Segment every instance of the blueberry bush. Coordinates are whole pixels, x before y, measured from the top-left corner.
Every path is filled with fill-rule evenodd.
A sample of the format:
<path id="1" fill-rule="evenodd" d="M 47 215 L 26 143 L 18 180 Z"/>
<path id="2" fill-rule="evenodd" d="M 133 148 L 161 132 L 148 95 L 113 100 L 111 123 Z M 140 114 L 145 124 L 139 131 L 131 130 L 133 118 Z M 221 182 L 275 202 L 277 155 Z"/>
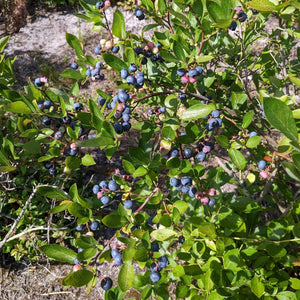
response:
<path id="1" fill-rule="evenodd" d="M 222 0 L 142 0 L 136 2 L 132 18 L 148 21 L 139 34 L 127 32 L 123 14 L 116 7 L 111 24 L 107 19 L 106 11 L 110 1 L 80 2 L 85 12 L 76 15 L 93 24 L 93 29 L 108 33 L 95 42 L 94 55 L 87 55 L 76 35 L 66 34 L 66 41 L 74 50 L 74 62 L 61 74 L 71 85 L 57 88 L 42 74 L 18 92 L 12 89 L 14 78 L 12 68 L 13 60 L 0 55 L 0 83 L 1 127 L 0 142 L 1 200 L 1 250 L 19 260 L 25 255 L 33 260 L 43 254 L 52 259 L 74 265 L 62 282 L 66 286 L 87 286 L 87 293 L 99 282 L 105 293 L 105 299 L 123 299 L 130 288 L 139 291 L 141 299 L 248 299 L 300 299 L 299 265 L 300 215 L 299 74 L 299 1 L 257 0 L 250 1 Z M 122 167 L 96 180 L 85 176 L 87 170 L 98 167 L 88 148 L 104 151 L 108 161 L 117 154 L 123 139 L 131 142 L 121 159 Z M 80 91 L 86 81 L 103 81 L 109 72 L 114 72 L 111 89 L 97 89 L 98 99 L 84 99 Z M 120 267 L 117 283 L 101 274 L 101 264 L 105 261 Z M 99 235 L 108 228 L 116 230 L 111 239 L 103 243 Z M 1 53 L 9 38 L 3 38 L 0 43 Z M 276 26 L 270 31 L 265 28 L 270 23 Z"/>

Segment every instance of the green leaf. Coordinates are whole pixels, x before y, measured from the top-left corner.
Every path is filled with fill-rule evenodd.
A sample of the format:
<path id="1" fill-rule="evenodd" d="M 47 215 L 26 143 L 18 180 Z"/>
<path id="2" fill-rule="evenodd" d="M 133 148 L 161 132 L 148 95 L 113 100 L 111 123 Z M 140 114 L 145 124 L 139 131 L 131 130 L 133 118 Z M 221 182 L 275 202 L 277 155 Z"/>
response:
<path id="1" fill-rule="evenodd" d="M 241 152 L 235 149 L 229 149 L 228 151 L 229 157 L 230 155 L 231 160 L 234 164 L 239 170 L 243 170 L 245 167 L 247 163 L 246 159 L 244 157 Z"/>
<path id="2" fill-rule="evenodd" d="M 255 276 L 251 281 L 251 290 L 258 298 L 262 297 L 262 294 L 263 296 L 265 290 L 264 286 L 257 276 Z"/>
<path id="3" fill-rule="evenodd" d="M 221 147 L 225 149 L 229 149 L 230 148 L 230 144 L 229 141 L 227 137 L 223 135 L 219 135 L 221 136 L 215 136 L 216 140 L 220 145 Z"/>
<path id="4" fill-rule="evenodd" d="M 144 165 L 147 165 L 148 161 L 148 158 L 144 151 L 139 147 L 129 147 L 129 155 L 131 158 L 133 160 Z"/>
<path id="5" fill-rule="evenodd" d="M 126 38 L 126 35 L 125 22 L 123 14 L 117 9 L 118 10 L 115 10 L 113 17 L 112 32 L 114 35 L 115 36 L 119 38 L 124 39 Z"/>
<path id="6" fill-rule="evenodd" d="M 157 8 L 161 15 L 164 15 L 166 11 L 166 0 L 156 0 L 155 3 L 155 7 Z"/>
<path id="7" fill-rule="evenodd" d="M 285 170 L 289 176 L 295 180 L 299 181 L 300 183 L 300 173 L 296 167 L 292 164 L 287 162 L 282 162 L 282 164 Z"/>
<path id="8" fill-rule="evenodd" d="M 278 300 L 296 300 L 300 299 L 296 296 L 295 292 L 287 291 L 281 291 L 283 292 L 279 292 L 276 296 Z"/>
<path id="9" fill-rule="evenodd" d="M 67 263 L 74 264 L 74 261 L 77 256 L 77 254 L 73 251 L 69 249 L 67 249 L 59 245 L 51 244 L 49 245 L 45 245 L 40 247 L 41 251 L 48 257 L 58 261 Z"/>
<path id="10" fill-rule="evenodd" d="M 202 118 L 207 115 L 213 110 L 213 106 L 199 103 L 200 104 L 196 104 L 190 107 L 185 111 L 183 113 L 181 119 L 185 121 L 192 120 L 196 120 Z"/>
<path id="11" fill-rule="evenodd" d="M 132 174 L 134 173 L 135 169 L 134 165 L 130 162 L 124 159 L 122 160 L 122 164 L 124 168 L 124 169 L 128 174 Z"/>
<path id="12" fill-rule="evenodd" d="M 265 116 L 270 124 L 277 129 L 287 137 L 292 140 L 298 142 L 298 135 L 296 123 L 293 117 L 292 111 L 290 109 L 284 102 L 275 98 L 264 98 L 263 104 Z"/>
<path id="13" fill-rule="evenodd" d="M 134 271 L 133 266 L 131 261 L 126 261 L 122 266 L 118 276 L 118 284 L 120 288 L 123 292 L 127 291 L 130 287 L 132 287 L 134 279 Z"/>
<path id="14" fill-rule="evenodd" d="M 186 55 L 185 54 L 182 46 L 179 42 L 175 41 L 174 40 L 173 49 L 174 53 L 176 57 L 179 61 L 185 61 L 186 57 Z"/>
<path id="15" fill-rule="evenodd" d="M 291 287 L 296 290 L 300 290 L 300 279 L 296 278 L 291 278 L 290 281 L 291 283 Z"/>
<path id="16" fill-rule="evenodd" d="M 151 232 L 151 238 L 156 239 L 154 240 L 162 241 L 167 240 L 177 235 L 175 231 L 168 229 L 158 229 Z"/>
<path id="17" fill-rule="evenodd" d="M 196 56 L 196 62 L 199 63 L 204 63 L 209 61 L 213 59 L 214 57 L 210 55 L 203 55 L 201 56 Z"/>
<path id="18" fill-rule="evenodd" d="M 57 206 L 53 207 L 50 211 L 50 213 L 55 214 L 53 213 L 58 213 L 66 210 L 68 207 L 72 202 L 73 201 L 67 200 L 66 200 L 62 202 Z"/>
<path id="19" fill-rule="evenodd" d="M 194 11 L 200 20 L 201 20 L 203 13 L 203 5 L 202 0 L 194 0 L 192 6 L 193 13 Z"/>
<path id="20" fill-rule="evenodd" d="M 275 4 L 267 0 L 254 0 L 249 2 L 248 1 L 247 5 L 254 9 L 259 10 L 257 11 L 267 12 L 271 12 L 275 10 Z"/>
<path id="21" fill-rule="evenodd" d="M 92 258 L 97 252 L 97 250 L 98 249 L 90 247 L 92 248 L 88 248 L 77 254 L 77 259 L 81 261 L 82 260 L 86 260 Z"/>
<path id="22" fill-rule="evenodd" d="M 89 211 L 88 209 L 82 206 L 78 203 L 77 202 L 73 202 L 68 206 L 68 210 L 70 214 L 74 216 L 79 218 L 88 217 L 90 216 Z"/>
<path id="23" fill-rule="evenodd" d="M 235 271 L 239 266 L 240 262 L 240 257 L 239 250 L 237 249 L 231 249 L 233 250 L 228 250 L 224 255 L 224 268 L 227 269 Z"/>
<path id="24" fill-rule="evenodd" d="M 57 188 L 49 186 L 40 186 L 42 187 L 38 187 L 37 190 L 40 194 L 48 198 L 50 198 L 60 200 L 69 200 L 69 196 L 63 191 Z"/>
<path id="25" fill-rule="evenodd" d="M 119 72 L 120 72 L 120 70 L 124 68 L 127 69 L 127 65 L 122 60 L 115 56 L 109 53 L 103 53 L 102 56 L 105 62 L 116 71 Z"/>
<path id="26" fill-rule="evenodd" d="M 62 285 L 66 286 L 70 286 L 79 287 L 83 286 L 87 284 L 92 280 L 94 276 L 93 272 L 86 270 L 83 269 L 69 274 L 62 280 Z"/>
<path id="27" fill-rule="evenodd" d="M 175 131 L 169 126 L 165 126 L 167 127 L 163 127 L 162 131 L 162 135 L 163 137 L 172 141 L 174 140 L 176 136 Z"/>
<path id="28" fill-rule="evenodd" d="M 250 148 L 254 148 L 258 146 L 260 144 L 261 138 L 260 136 L 253 136 L 249 138 L 246 144 L 246 147 Z"/>
<path id="29" fill-rule="evenodd" d="M 67 156 L 66 160 L 65 158 L 65 163 L 66 167 L 70 169 L 70 170 L 74 170 L 80 167 L 81 161 L 81 159 L 75 156 Z"/>
<path id="30" fill-rule="evenodd" d="M 208 0 L 206 4 L 210 17 L 212 18 L 218 27 L 225 28 L 229 27 L 230 24 L 232 20 L 231 19 L 231 5 L 230 0 L 222 0 L 222 4 L 221 2 L 220 5 L 214 1 L 212 1 Z"/>
<path id="31" fill-rule="evenodd" d="M 112 228 L 119 228 L 126 224 L 127 222 L 126 218 L 123 217 L 118 214 L 119 213 L 114 212 L 110 214 L 105 216 L 102 220 L 102 223 L 106 226 Z"/>
<path id="32" fill-rule="evenodd" d="M 88 154 L 85 154 L 84 157 L 81 158 L 81 161 L 82 165 L 87 166 L 95 165 L 96 164 L 92 156 Z"/>
<path id="33" fill-rule="evenodd" d="M 80 72 L 70 68 L 70 69 L 65 70 L 60 74 L 62 77 L 69 78 L 77 80 L 80 80 L 84 78 L 84 76 L 82 76 Z"/>
<path id="34" fill-rule="evenodd" d="M 148 173 L 148 171 L 145 167 L 141 166 L 139 167 L 134 171 L 132 175 L 134 178 L 138 177 L 142 177 Z"/>
<path id="35" fill-rule="evenodd" d="M 79 147 L 100 147 L 101 143 L 102 137 L 95 137 L 97 138 L 93 138 L 89 140 L 77 141 L 76 140 L 76 145 Z"/>
<path id="36" fill-rule="evenodd" d="M 298 169 L 300 172 L 300 154 L 294 154 L 292 157 L 294 164 Z"/>
<path id="37" fill-rule="evenodd" d="M 247 128 L 251 123 L 253 119 L 253 115 L 254 115 L 253 111 L 250 111 L 248 112 L 244 115 L 243 120 L 242 126 L 243 128 Z"/>
<path id="38" fill-rule="evenodd" d="M 66 37 L 67 43 L 71 46 L 69 47 L 73 48 L 78 56 L 82 55 L 83 56 L 84 54 L 82 50 L 82 48 L 80 42 L 77 37 L 69 33 L 66 33 Z"/>
<path id="39" fill-rule="evenodd" d="M 11 172 L 16 170 L 16 167 L 10 166 L 0 166 L 0 172 Z"/>
<path id="40" fill-rule="evenodd" d="M 87 248 L 92 248 L 97 245 L 97 241 L 92 237 L 88 236 L 80 236 L 80 238 L 78 239 L 76 239 L 76 245 L 78 248 L 89 249 Z"/>
<path id="41" fill-rule="evenodd" d="M 2 53 L 6 45 L 10 38 L 10 36 L 6 36 L 0 39 L 0 53 Z"/>
<path id="42" fill-rule="evenodd" d="M 4 106 L 6 111 L 12 112 L 13 113 L 30 114 L 32 112 L 30 108 L 23 102 L 21 101 L 16 101 L 14 102 L 8 103 Z"/>
<path id="43" fill-rule="evenodd" d="M 300 79 L 295 77 L 289 77 L 290 81 L 299 87 L 300 87 Z"/>

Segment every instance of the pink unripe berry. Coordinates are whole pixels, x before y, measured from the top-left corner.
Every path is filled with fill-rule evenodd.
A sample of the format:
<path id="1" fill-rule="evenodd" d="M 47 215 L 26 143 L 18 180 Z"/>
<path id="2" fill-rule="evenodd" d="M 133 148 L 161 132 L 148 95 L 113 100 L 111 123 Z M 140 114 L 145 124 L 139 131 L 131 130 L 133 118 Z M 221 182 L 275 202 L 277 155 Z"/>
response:
<path id="1" fill-rule="evenodd" d="M 112 45 L 111 41 L 107 41 L 105 44 L 105 48 L 107 49 L 111 49 L 112 47 Z"/>
<path id="2" fill-rule="evenodd" d="M 154 54 L 160 53 L 159 52 L 159 48 L 155 47 L 154 47 L 152 51 L 153 53 Z"/>
<path id="3" fill-rule="evenodd" d="M 113 244 L 111 244 L 111 249 L 117 249 L 117 244 L 115 243 Z"/>
<path id="4" fill-rule="evenodd" d="M 106 39 L 102 39 L 100 40 L 100 44 L 103 48 L 106 42 Z"/>
<path id="5" fill-rule="evenodd" d="M 120 102 L 117 107 L 117 111 L 121 112 L 122 110 L 123 112 L 123 106 Z"/>
<path id="6" fill-rule="evenodd" d="M 111 5 L 111 2 L 108 0 L 105 1 L 105 6 L 107 7 Z"/>
<path id="7" fill-rule="evenodd" d="M 268 175 L 267 171 L 260 171 L 260 173 L 259 174 L 262 179 L 266 179 L 268 176 Z"/>
<path id="8" fill-rule="evenodd" d="M 97 194 L 97 199 L 99 199 L 103 196 L 103 192 L 99 191 Z"/>
<path id="9" fill-rule="evenodd" d="M 77 148 L 76 144 L 74 143 L 73 142 L 70 146 L 70 147 L 72 150 L 76 150 Z"/>
<path id="10" fill-rule="evenodd" d="M 201 204 L 203 205 L 207 205 L 209 202 L 209 198 L 205 196 L 203 197 L 201 197 Z"/>
<path id="11" fill-rule="evenodd" d="M 192 83 L 196 83 L 197 81 L 197 77 L 189 77 L 189 82 Z"/>
<path id="12" fill-rule="evenodd" d="M 240 6 L 238 6 L 233 9 L 238 13 L 242 11 L 242 7 Z"/>
<path id="13" fill-rule="evenodd" d="M 82 266 L 79 264 L 77 264 L 73 266 L 73 272 L 75 272 L 82 269 Z"/>
<path id="14" fill-rule="evenodd" d="M 136 6 L 140 6 L 142 3 L 142 1 L 141 0 L 137 0 L 136 2 Z"/>
<path id="15" fill-rule="evenodd" d="M 210 188 L 208 192 L 208 195 L 211 196 L 216 196 L 216 190 L 214 188 Z"/>
<path id="16" fill-rule="evenodd" d="M 154 43 L 152 42 L 148 42 L 147 46 L 151 49 L 153 49 L 154 45 Z"/>
<path id="17" fill-rule="evenodd" d="M 202 150 L 202 152 L 206 153 L 205 154 L 210 152 L 211 151 L 211 147 L 209 146 L 204 146 Z"/>
<path id="18" fill-rule="evenodd" d="M 186 74 L 182 76 L 181 79 L 181 83 L 185 84 L 189 82 L 189 78 L 188 78 L 187 74 Z"/>

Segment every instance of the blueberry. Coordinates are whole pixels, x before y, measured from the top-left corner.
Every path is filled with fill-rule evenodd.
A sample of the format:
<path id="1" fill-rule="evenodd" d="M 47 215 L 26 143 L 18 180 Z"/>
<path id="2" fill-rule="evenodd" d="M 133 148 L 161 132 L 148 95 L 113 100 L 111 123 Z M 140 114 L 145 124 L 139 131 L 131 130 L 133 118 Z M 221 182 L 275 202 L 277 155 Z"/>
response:
<path id="1" fill-rule="evenodd" d="M 142 66 L 143 65 L 147 64 L 147 58 L 145 57 L 143 57 L 141 61 Z"/>
<path id="2" fill-rule="evenodd" d="M 266 161 L 264 160 L 260 160 L 262 161 L 259 161 L 257 165 L 259 169 L 263 170 L 264 168 L 265 170 L 266 165 Z"/>
<path id="3" fill-rule="evenodd" d="M 161 256 L 158 260 L 158 264 L 160 268 L 164 268 L 168 266 L 169 264 L 168 258 L 165 256 Z"/>
<path id="4" fill-rule="evenodd" d="M 190 71 L 189 69 L 188 76 L 193 78 L 199 75 L 198 71 L 195 69 L 191 69 Z"/>
<path id="5" fill-rule="evenodd" d="M 46 162 L 44 165 L 46 169 L 49 169 L 54 165 L 50 162 Z"/>
<path id="6" fill-rule="evenodd" d="M 77 253 L 80 253 L 84 251 L 84 249 L 82 248 L 78 248 L 77 251 Z"/>
<path id="7" fill-rule="evenodd" d="M 131 111 L 130 112 L 130 107 L 125 107 L 125 109 L 123 111 L 123 115 L 126 114 L 128 114 L 129 115 Z"/>
<path id="8" fill-rule="evenodd" d="M 195 69 L 198 73 L 198 77 L 199 76 L 203 73 L 203 68 L 200 66 L 196 66 Z"/>
<path id="9" fill-rule="evenodd" d="M 149 57 L 148 58 L 152 57 L 152 52 L 153 51 L 149 50 L 145 52 L 145 57 Z"/>
<path id="10" fill-rule="evenodd" d="M 72 63 L 70 67 L 71 68 L 75 70 L 78 68 L 78 64 L 76 63 Z"/>
<path id="11" fill-rule="evenodd" d="M 220 127 L 222 126 L 222 119 L 218 118 L 216 118 L 217 122 L 217 126 Z"/>
<path id="12" fill-rule="evenodd" d="M 80 263 L 80 262 L 76 257 L 74 260 L 74 264 L 76 265 Z"/>
<path id="13" fill-rule="evenodd" d="M 190 187 L 188 186 L 182 186 L 181 191 L 182 192 L 186 194 L 189 193 Z"/>
<path id="14" fill-rule="evenodd" d="M 97 46 L 94 48 L 94 52 L 96 55 L 100 54 L 101 50 L 101 47 L 99 46 Z"/>
<path id="15" fill-rule="evenodd" d="M 145 17 L 144 12 L 143 14 L 142 10 L 138 9 L 135 10 L 135 15 L 139 20 L 143 20 Z"/>
<path id="16" fill-rule="evenodd" d="M 129 75 L 126 79 L 127 83 L 130 85 L 135 85 L 137 82 L 135 77 L 131 75 Z"/>
<path id="17" fill-rule="evenodd" d="M 71 117 L 67 115 L 68 116 L 64 116 L 62 120 L 64 124 L 70 124 L 72 122 L 72 118 Z"/>
<path id="18" fill-rule="evenodd" d="M 90 78 L 91 74 L 91 69 L 89 67 L 86 71 L 86 76 L 89 76 Z"/>
<path id="19" fill-rule="evenodd" d="M 249 133 L 249 137 L 257 136 L 257 133 L 254 131 L 253 131 Z"/>
<path id="20" fill-rule="evenodd" d="M 96 8 L 99 9 L 103 8 L 105 5 L 104 1 L 98 1 L 96 4 Z"/>
<path id="21" fill-rule="evenodd" d="M 158 243 L 155 242 L 151 244 L 151 251 L 156 252 L 160 251 L 159 250 L 159 246 Z"/>
<path id="22" fill-rule="evenodd" d="M 99 183 L 100 188 L 103 188 L 101 189 L 106 188 L 108 187 L 108 185 L 107 181 L 103 180 Z"/>
<path id="23" fill-rule="evenodd" d="M 122 265 L 123 263 L 122 257 L 123 256 L 119 255 L 114 258 L 116 266 L 117 265 Z"/>
<path id="24" fill-rule="evenodd" d="M 100 70 L 101 69 L 104 67 L 103 63 L 99 61 L 97 62 L 95 67 Z"/>
<path id="25" fill-rule="evenodd" d="M 213 207 L 214 206 L 216 202 L 214 198 L 210 198 L 208 205 L 211 207 Z"/>
<path id="26" fill-rule="evenodd" d="M 157 265 L 154 261 L 150 266 L 150 267 L 151 272 L 155 272 L 153 271 L 158 272 L 161 270 L 161 269 L 158 264 Z"/>
<path id="27" fill-rule="evenodd" d="M 50 109 L 51 107 L 52 105 L 53 107 L 53 103 L 51 101 L 47 100 L 46 99 L 43 103 L 43 108 L 46 109 Z"/>
<path id="28" fill-rule="evenodd" d="M 164 107 L 160 107 L 160 111 L 161 113 L 165 113 L 166 112 L 166 108 Z"/>
<path id="29" fill-rule="evenodd" d="M 41 81 L 41 78 L 36 78 L 34 82 L 34 84 L 36 87 L 40 87 L 44 85 L 44 82 Z"/>
<path id="30" fill-rule="evenodd" d="M 180 236 L 178 240 L 179 243 L 183 244 L 185 241 L 185 240 L 184 236 Z"/>
<path id="31" fill-rule="evenodd" d="M 131 209 L 133 204 L 131 200 L 126 200 L 124 203 L 124 207 L 127 209 Z"/>
<path id="32" fill-rule="evenodd" d="M 80 103 L 74 103 L 73 106 L 73 110 L 78 112 L 79 111 L 83 109 L 83 105 Z"/>
<path id="33" fill-rule="evenodd" d="M 246 13 L 242 11 L 242 13 L 241 11 L 238 15 L 238 19 L 240 22 L 244 22 L 247 18 L 247 14 Z"/>
<path id="34" fill-rule="evenodd" d="M 77 225 L 75 229 L 77 230 L 75 231 L 79 231 L 79 232 L 83 230 L 84 228 L 84 224 L 80 224 L 82 225 Z"/>
<path id="35" fill-rule="evenodd" d="M 153 272 L 151 272 L 150 276 L 150 280 L 154 283 L 158 282 L 161 278 L 161 276 L 159 272 L 155 271 Z"/>
<path id="36" fill-rule="evenodd" d="M 105 195 L 106 196 L 102 196 L 100 200 L 101 200 L 102 204 L 105 205 L 109 203 L 110 199 L 109 197 Z"/>
<path id="37" fill-rule="evenodd" d="M 108 185 L 108 189 L 111 191 L 115 191 L 119 189 L 119 187 L 118 183 L 113 180 L 111 180 Z"/>
<path id="38" fill-rule="evenodd" d="M 180 180 L 174 177 L 171 177 L 170 180 L 170 186 L 175 186 L 173 187 L 179 186 L 181 182 L 180 181 Z"/>
<path id="39" fill-rule="evenodd" d="M 187 73 L 187 70 L 182 68 L 178 69 L 177 68 L 176 74 L 181 77 Z"/>
<path id="40" fill-rule="evenodd" d="M 207 125 L 207 129 L 208 131 L 212 131 L 214 128 L 218 126 L 218 122 L 215 118 L 211 118 L 213 119 L 210 119 Z"/>
<path id="41" fill-rule="evenodd" d="M 116 123 L 114 124 L 113 125 L 113 126 L 117 134 L 121 134 L 123 132 L 123 128 L 121 124 L 117 123 Z"/>
<path id="42" fill-rule="evenodd" d="M 52 167 L 52 168 L 49 169 L 49 174 L 51 175 L 55 175 L 56 173 L 56 169 Z"/>
<path id="43" fill-rule="evenodd" d="M 99 185 L 94 185 L 92 191 L 93 189 L 93 193 L 96 194 L 98 193 L 100 188 Z"/>
<path id="44" fill-rule="evenodd" d="M 137 66 L 133 63 L 129 66 L 128 71 L 131 73 L 133 73 L 137 71 Z"/>
<path id="45" fill-rule="evenodd" d="M 98 220 L 94 220 L 94 222 L 93 220 L 90 226 L 90 230 L 95 231 L 99 230 L 100 226 L 99 228 L 100 224 Z"/>
<path id="46" fill-rule="evenodd" d="M 121 252 L 117 249 L 112 249 L 111 252 L 111 257 L 115 259 L 116 257 L 121 256 Z"/>
<path id="47" fill-rule="evenodd" d="M 126 113 L 123 112 L 122 117 L 122 118 L 124 122 L 128 122 L 130 119 L 130 115 Z"/>
<path id="48" fill-rule="evenodd" d="M 187 96 L 186 98 L 186 94 L 182 93 L 179 95 L 179 99 L 182 101 L 186 100 Z"/>
<path id="49" fill-rule="evenodd" d="M 213 110 L 211 113 L 211 114 L 213 118 L 217 118 L 221 115 L 220 114 L 219 110 Z"/>
<path id="50" fill-rule="evenodd" d="M 193 152 L 191 148 L 185 148 L 184 151 L 184 157 L 188 159 L 192 157 Z"/>
<path id="51" fill-rule="evenodd" d="M 197 192 L 197 189 L 195 187 L 191 187 L 190 186 L 189 191 L 188 193 L 191 198 L 194 198 Z"/>
<path id="52" fill-rule="evenodd" d="M 118 46 L 116 46 L 112 48 L 111 51 L 111 52 L 116 54 L 117 53 L 119 52 L 120 47 Z"/>
<path id="53" fill-rule="evenodd" d="M 154 224 L 152 221 L 154 217 L 155 216 L 151 216 L 147 219 L 147 223 L 151 228 Z"/>
<path id="54" fill-rule="evenodd" d="M 192 178 L 188 176 L 184 176 L 183 178 L 182 176 L 181 183 L 183 186 L 188 186 L 192 185 Z"/>
<path id="55" fill-rule="evenodd" d="M 43 125 L 45 126 L 49 126 L 51 123 L 51 119 L 48 117 L 44 117 L 42 120 Z"/>
<path id="56" fill-rule="evenodd" d="M 136 82 L 139 87 L 142 87 L 143 86 L 145 81 L 144 77 L 140 76 L 136 78 Z"/>
<path id="57" fill-rule="evenodd" d="M 100 96 L 98 99 L 98 103 L 101 107 L 102 106 L 105 104 L 106 100 L 104 97 Z"/>
<path id="58" fill-rule="evenodd" d="M 121 69 L 120 73 L 120 77 L 123 79 L 126 79 L 127 78 L 129 74 L 127 69 Z"/>
<path id="59" fill-rule="evenodd" d="M 169 154 L 171 158 L 172 157 L 178 157 L 179 155 L 179 150 L 176 148 L 172 148 L 174 149 L 171 149 Z"/>
<path id="60" fill-rule="evenodd" d="M 142 54 L 143 50 L 143 48 L 141 47 L 137 47 L 133 50 L 137 53 L 136 54 L 140 55 L 138 54 Z"/>
<path id="61" fill-rule="evenodd" d="M 102 289 L 107 290 L 109 290 L 112 286 L 112 281 L 109 277 L 105 277 L 107 278 L 102 279 L 101 284 Z"/>
<path id="62" fill-rule="evenodd" d="M 237 27 L 237 23 L 234 21 L 232 21 L 229 27 L 230 30 L 235 31 Z"/>
<path id="63" fill-rule="evenodd" d="M 206 145 L 205 145 L 202 150 L 202 152 L 206 154 L 210 152 L 211 151 L 211 147 Z"/>
<path id="64" fill-rule="evenodd" d="M 130 96 L 129 95 L 126 91 L 122 91 L 121 93 L 120 91 L 118 95 L 120 102 L 124 102 L 123 103 L 129 100 Z"/>
<path id="65" fill-rule="evenodd" d="M 201 162 L 205 160 L 206 156 L 207 155 L 203 152 L 199 152 L 196 156 L 196 158 L 195 156 L 196 160 L 200 161 Z"/>

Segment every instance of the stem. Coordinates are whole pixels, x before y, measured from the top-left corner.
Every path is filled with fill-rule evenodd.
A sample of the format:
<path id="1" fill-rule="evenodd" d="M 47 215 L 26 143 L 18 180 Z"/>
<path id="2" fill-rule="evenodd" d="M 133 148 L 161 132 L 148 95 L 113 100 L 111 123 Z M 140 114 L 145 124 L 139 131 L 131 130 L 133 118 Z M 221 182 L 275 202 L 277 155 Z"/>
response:
<path id="1" fill-rule="evenodd" d="M 109 26 L 108 20 L 106 15 L 105 10 L 103 10 L 103 14 L 106 24 L 106 26 L 105 26 L 109 34 L 111 43 L 113 44 L 113 36 Z"/>

